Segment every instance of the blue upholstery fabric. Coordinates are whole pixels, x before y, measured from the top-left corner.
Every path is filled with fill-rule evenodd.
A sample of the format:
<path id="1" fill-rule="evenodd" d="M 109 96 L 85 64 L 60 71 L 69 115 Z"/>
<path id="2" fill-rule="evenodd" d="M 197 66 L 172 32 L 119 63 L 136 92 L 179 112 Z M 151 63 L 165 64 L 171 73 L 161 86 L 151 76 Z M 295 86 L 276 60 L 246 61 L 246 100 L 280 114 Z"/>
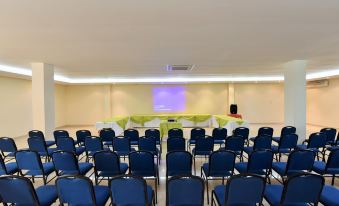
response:
<path id="1" fill-rule="evenodd" d="M 83 145 L 85 141 L 86 137 L 88 137 L 92 136 L 90 131 L 88 130 L 78 130 L 76 133 L 77 141 L 79 144 L 80 142 L 82 146 Z"/>
<path id="2" fill-rule="evenodd" d="M 265 197 L 267 201 L 268 201 L 270 205 L 275 206 L 279 206 L 280 201 L 282 196 L 283 188 L 283 186 L 281 185 L 266 185 L 265 193 Z M 306 205 L 308 204 L 303 204 Z"/>
<path id="3" fill-rule="evenodd" d="M 244 173 L 252 173 L 260 175 L 264 175 L 271 170 L 272 166 L 273 157 L 273 153 L 271 151 L 267 150 L 258 150 L 250 154 L 249 158 L 248 163 L 244 162 L 236 163 L 235 167 L 241 174 Z"/>
<path id="4" fill-rule="evenodd" d="M 120 156 L 127 156 L 131 151 L 135 151 L 135 149 L 131 148 L 131 146 L 130 141 L 128 137 L 120 136 L 113 138 L 113 150 Z"/>
<path id="5" fill-rule="evenodd" d="M 131 146 L 132 145 L 138 145 L 139 138 L 139 134 L 138 130 L 133 129 L 129 129 L 124 131 L 124 136 L 129 138 Z"/>
<path id="6" fill-rule="evenodd" d="M 167 139 L 167 152 L 176 151 L 185 151 L 186 147 L 186 143 L 184 138 L 180 137 L 172 137 Z"/>
<path id="7" fill-rule="evenodd" d="M 243 137 L 245 141 L 248 141 L 249 133 L 249 129 L 245 127 L 239 127 L 234 130 L 233 135 L 238 136 L 239 136 Z"/>
<path id="8" fill-rule="evenodd" d="M 80 162 L 79 165 L 79 170 L 81 175 L 84 175 L 91 170 L 92 167 L 93 169 L 93 165 L 92 163 Z"/>
<path id="9" fill-rule="evenodd" d="M 109 188 L 107 186 L 103 186 L 97 185 L 99 186 L 94 186 L 94 191 L 97 205 L 100 206 L 104 206 L 106 203 L 109 197 Z"/>
<path id="10" fill-rule="evenodd" d="M 130 173 L 134 175 L 146 177 L 154 177 L 157 175 L 157 171 L 158 169 L 154 162 L 154 156 L 152 153 L 145 151 L 136 151 L 138 152 L 133 152 L 129 154 L 129 163 Z"/>
<path id="11" fill-rule="evenodd" d="M 29 137 L 32 138 L 39 138 L 43 140 L 46 144 L 47 148 L 48 147 L 55 145 L 55 141 L 51 141 L 51 140 L 46 141 L 44 135 L 42 131 L 36 130 L 32 130 L 30 131 L 29 132 Z"/>
<path id="12" fill-rule="evenodd" d="M 253 151 L 253 147 L 251 146 L 247 147 L 244 147 L 244 151 L 248 154 L 252 153 Z"/>
<path id="13" fill-rule="evenodd" d="M 220 204 L 221 205 L 225 205 L 225 198 L 226 190 L 226 186 L 222 185 L 219 185 L 215 187 L 214 190 L 215 194 L 217 199 Z"/>
<path id="14" fill-rule="evenodd" d="M 109 151 L 103 151 L 96 153 L 94 156 L 95 167 L 96 175 L 105 177 L 109 177 L 117 175 L 123 174 L 127 171 L 128 167 L 129 166 L 125 163 L 120 163 L 120 161 L 119 157 L 116 153 Z"/>
<path id="15" fill-rule="evenodd" d="M 110 128 L 105 128 L 101 130 L 100 129 L 99 135 L 104 145 L 112 145 L 113 138 L 115 137 L 115 131 Z"/>
<path id="16" fill-rule="evenodd" d="M 39 201 L 42 206 L 49 206 L 56 201 L 57 197 L 57 190 L 56 186 L 52 185 L 46 185 L 44 186 L 40 186 L 40 187 L 36 189 L 36 193 L 38 197 Z"/>
<path id="17" fill-rule="evenodd" d="M 53 153 L 52 157 L 55 168 L 59 175 L 77 175 L 79 174 L 84 175 L 94 166 L 90 163 L 78 163 L 78 161 L 74 154 L 69 152 L 62 152 L 58 151 L 60 152 Z"/>
<path id="18" fill-rule="evenodd" d="M 77 155 L 81 155 L 85 150 L 85 148 L 83 147 L 76 147 L 75 144 L 74 140 L 71 138 L 61 138 L 57 140 L 57 146 L 58 150 L 69 152 L 72 152 L 76 154 Z"/>
<path id="19" fill-rule="evenodd" d="M 320 132 L 325 134 L 326 136 L 326 142 L 327 144 L 331 144 L 335 143 L 336 133 L 337 135 L 337 130 L 334 128 L 324 128 L 320 130 Z"/>
<path id="20" fill-rule="evenodd" d="M 231 176 L 232 174 L 232 172 L 230 171 L 219 171 L 213 172 L 213 175 L 210 175 L 209 172 L 209 165 L 208 163 L 204 163 L 202 166 L 203 172 L 208 176 L 218 177 L 222 177 Z"/>
<path id="21" fill-rule="evenodd" d="M 183 151 L 172 151 L 174 152 L 169 152 L 166 156 L 166 170 L 167 176 L 186 175 L 191 175 L 192 171 L 192 156 L 189 152 Z"/>
<path id="22" fill-rule="evenodd" d="M 177 137 L 183 137 L 181 138 L 185 137 L 183 135 L 183 130 L 178 128 L 173 128 L 169 130 L 168 133 L 168 138 Z"/>
<path id="23" fill-rule="evenodd" d="M 322 191 L 320 199 L 321 203 L 325 205 L 331 206 L 335 206 L 339 205 L 339 189 L 338 189 L 335 187 L 327 185 L 325 185 Z"/>
<path id="24" fill-rule="evenodd" d="M 115 178 L 111 180 L 110 184 L 110 188 L 112 196 L 112 203 L 116 205 L 151 205 L 153 197 L 153 191 L 152 187 L 148 186 L 144 180 L 140 178 L 130 177 L 131 178 L 118 177 L 120 178 Z M 146 204 L 146 203 L 148 199 L 148 204 Z"/>
<path id="25" fill-rule="evenodd" d="M 240 136 L 229 136 L 231 137 L 227 137 L 225 144 L 225 148 L 223 149 L 228 150 L 235 152 L 238 152 L 236 153 L 241 154 L 243 152 L 244 148 L 244 142 L 245 140 Z"/>
<path id="26" fill-rule="evenodd" d="M 195 144 L 197 139 L 203 137 L 205 137 L 205 129 L 201 128 L 193 128 L 190 133 L 189 145 L 190 144 Z"/>
<path id="27" fill-rule="evenodd" d="M 285 136 L 286 135 L 295 134 L 296 130 L 296 128 L 292 126 L 286 126 L 282 128 L 281 132 L 280 137 L 272 137 L 272 140 L 276 142 L 279 142 L 281 138 Z"/>
<path id="28" fill-rule="evenodd" d="M 27 171 L 25 175 L 30 175 L 34 176 L 39 175 L 46 175 L 46 176 L 50 174 L 54 171 L 54 168 L 53 163 L 41 163 L 41 161 L 40 157 L 36 152 L 30 151 L 19 151 L 16 153 L 16 157 L 18 168 L 22 171 Z"/>
<path id="29" fill-rule="evenodd" d="M 27 139 L 29 140 L 28 141 L 29 149 L 32 151 L 38 152 L 40 156 L 47 156 L 51 155 L 55 150 L 56 152 L 56 148 L 48 148 L 44 140 L 45 139 L 35 137 L 31 137 Z"/>
<path id="30" fill-rule="evenodd" d="M 19 171 L 18 170 L 17 164 L 16 162 L 12 162 L 4 164 L 3 161 L 4 160 L 0 160 L 1 161 L 3 162 L 1 163 L 0 164 L 0 175 L 6 175 L 6 174 L 8 175 L 13 174 Z M 4 165 L 6 168 L 3 168 Z M 6 169 L 6 171 L 4 170 Z"/>
<path id="31" fill-rule="evenodd" d="M 212 153 L 209 158 L 209 163 L 204 163 L 202 167 L 202 168 L 206 176 L 217 177 L 222 177 L 229 176 L 233 174 L 236 155 L 236 154 L 230 151 L 221 150 Z"/>
<path id="32" fill-rule="evenodd" d="M 195 147 L 192 151 L 193 155 L 208 155 L 212 153 L 214 145 L 214 142 L 212 137 L 199 137 L 196 141 Z"/>
<path id="33" fill-rule="evenodd" d="M 52 162 L 48 162 L 46 163 L 42 163 L 43 168 L 43 172 L 42 170 L 28 170 L 26 174 L 29 175 L 34 176 L 39 175 L 43 175 L 43 174 L 47 176 L 53 172 L 55 171 L 54 166 Z"/>
<path id="34" fill-rule="evenodd" d="M 138 143 L 139 150 L 146 151 L 148 151 L 154 154 L 155 155 L 159 155 L 159 150 L 156 145 L 157 145 L 156 143 L 156 139 L 153 137 L 142 137 L 144 138 L 139 138 L 139 145 Z"/>
<path id="35" fill-rule="evenodd" d="M 235 168 L 238 172 L 242 174 L 247 172 L 247 168 L 248 164 L 247 162 L 239 162 L 235 164 Z"/>
<path id="36" fill-rule="evenodd" d="M 0 140 L 0 151 L 6 153 L 12 153 L 12 157 L 13 155 L 13 153 L 17 151 L 17 148 L 15 143 L 13 139 L 8 137 L 1 137 Z"/>
<path id="37" fill-rule="evenodd" d="M 154 137 L 156 139 L 156 143 L 159 144 L 161 143 L 160 132 L 158 129 L 147 129 L 145 132 L 145 136 L 148 137 Z"/>
<path id="38" fill-rule="evenodd" d="M 174 205 L 172 206 L 178 205 L 201 206 L 203 205 L 204 193 L 204 185 L 203 180 L 197 177 L 193 178 L 194 177 L 189 177 L 187 178 L 172 178 L 168 181 L 167 186 L 167 200 L 169 205 Z"/>
<path id="39" fill-rule="evenodd" d="M 227 129 L 225 128 L 214 128 L 212 132 L 212 136 L 214 140 L 215 145 L 216 144 L 221 144 L 225 143 L 225 141 L 227 137 Z"/>
<path id="40" fill-rule="evenodd" d="M 334 175 L 335 174 L 339 174 L 339 150 L 332 150 L 326 163 L 318 161 L 314 162 L 313 169 L 316 172 L 320 174 L 330 174 Z"/>
<path id="41" fill-rule="evenodd" d="M 273 145 L 272 144 L 272 148 L 271 148 L 274 153 L 288 153 L 292 152 L 288 149 L 282 149 L 280 148 L 279 150 L 279 146 Z"/>
<path id="42" fill-rule="evenodd" d="M 93 156 L 95 152 L 102 151 L 103 149 L 103 145 L 102 141 L 99 137 L 95 137 L 93 136 L 91 137 L 86 137 L 85 140 L 85 149 L 87 156 Z"/>

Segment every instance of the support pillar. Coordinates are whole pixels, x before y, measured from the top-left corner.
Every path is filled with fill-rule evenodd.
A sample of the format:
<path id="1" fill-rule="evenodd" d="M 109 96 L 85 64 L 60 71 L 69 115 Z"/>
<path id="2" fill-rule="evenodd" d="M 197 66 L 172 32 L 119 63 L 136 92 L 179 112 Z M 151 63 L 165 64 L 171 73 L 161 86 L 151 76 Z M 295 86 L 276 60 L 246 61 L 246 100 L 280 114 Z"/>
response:
<path id="1" fill-rule="evenodd" d="M 54 66 L 49 64 L 43 63 L 31 63 L 32 71 L 32 107 L 33 125 L 33 129 L 40 130 L 44 132 L 46 139 L 53 140 L 53 132 L 55 128 L 55 114 L 54 83 Z"/>
<path id="2" fill-rule="evenodd" d="M 284 120 L 286 126 L 295 126 L 299 137 L 298 144 L 305 140 L 306 136 L 306 70 L 307 60 L 295 60 L 289 62 L 284 65 L 284 89 L 285 93 L 284 96 L 284 100 L 285 116 L 284 114 L 285 122 Z"/>

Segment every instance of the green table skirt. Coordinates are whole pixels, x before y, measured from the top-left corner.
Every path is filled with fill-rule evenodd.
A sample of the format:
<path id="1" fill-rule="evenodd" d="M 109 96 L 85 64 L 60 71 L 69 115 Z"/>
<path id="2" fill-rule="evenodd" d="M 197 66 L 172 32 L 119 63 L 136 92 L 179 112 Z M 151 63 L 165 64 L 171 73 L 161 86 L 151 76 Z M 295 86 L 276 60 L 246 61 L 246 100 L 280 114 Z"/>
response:
<path id="1" fill-rule="evenodd" d="M 177 128 L 182 129 L 182 124 L 179 122 L 172 122 L 162 121 L 160 124 L 160 135 L 162 139 L 165 136 L 163 135 L 168 135 L 168 131 L 173 128 Z"/>

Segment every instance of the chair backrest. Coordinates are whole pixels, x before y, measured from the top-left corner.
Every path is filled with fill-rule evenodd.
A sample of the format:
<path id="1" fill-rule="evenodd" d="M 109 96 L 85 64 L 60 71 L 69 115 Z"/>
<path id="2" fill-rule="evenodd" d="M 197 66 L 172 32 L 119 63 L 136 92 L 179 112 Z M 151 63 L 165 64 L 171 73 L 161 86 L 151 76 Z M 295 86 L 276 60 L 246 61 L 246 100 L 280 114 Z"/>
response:
<path id="1" fill-rule="evenodd" d="M 30 132 L 29 130 L 28 136 L 31 138 L 41 138 L 41 139 L 45 140 L 45 138 L 43 132 L 39 130 L 31 130 Z"/>
<path id="2" fill-rule="evenodd" d="M 254 139 L 254 143 L 253 148 L 254 150 L 261 149 L 271 149 L 272 141 L 272 136 L 266 135 L 260 135 L 262 136 L 258 136 Z"/>
<path id="3" fill-rule="evenodd" d="M 157 129 L 147 129 L 145 132 L 145 136 L 148 137 L 153 137 L 158 141 L 160 141 L 160 131 Z"/>
<path id="4" fill-rule="evenodd" d="M 244 141 L 245 141 L 243 137 L 239 136 L 229 136 L 231 137 L 227 137 L 225 144 L 225 149 L 228 150 L 232 151 L 239 152 L 243 151 L 244 147 Z"/>
<path id="5" fill-rule="evenodd" d="M 212 132 L 212 136 L 214 139 L 215 140 L 225 140 L 227 136 L 227 129 L 225 128 L 214 128 Z"/>
<path id="6" fill-rule="evenodd" d="M 201 128 L 193 128 L 190 133 L 190 138 L 191 140 L 195 140 L 200 137 L 205 137 L 205 129 Z"/>
<path id="7" fill-rule="evenodd" d="M 40 156 L 37 152 L 33 151 L 25 150 L 20 150 L 15 153 L 15 157 L 17 164 L 18 168 L 21 170 L 44 171 L 43 170 L 43 168 Z"/>
<path id="8" fill-rule="evenodd" d="M 70 137 L 68 131 L 64 130 L 55 130 L 53 133 L 55 141 L 57 142 L 57 139 L 62 138 L 68 138 Z"/>
<path id="9" fill-rule="evenodd" d="M 157 151 L 156 140 L 154 137 L 142 137 L 140 138 L 139 139 L 138 146 L 139 150 L 146 151 L 155 152 Z"/>
<path id="10" fill-rule="evenodd" d="M 258 136 L 267 135 L 272 137 L 273 135 L 273 130 L 274 132 L 273 128 L 269 127 L 262 127 L 260 128 L 259 128 L 257 137 Z"/>
<path id="11" fill-rule="evenodd" d="M 233 135 L 238 136 L 240 136 L 244 138 L 244 140 L 247 140 L 249 137 L 249 128 L 243 127 L 239 127 L 237 128 L 233 131 Z"/>
<path id="12" fill-rule="evenodd" d="M 177 137 L 183 137 L 183 130 L 179 128 L 173 128 L 169 130 L 168 133 L 168 138 Z"/>
<path id="13" fill-rule="evenodd" d="M 61 204 L 76 205 L 91 205 L 96 206 L 96 202 L 94 190 L 92 182 L 90 179 L 84 176 L 61 176 L 63 177 L 59 177 L 56 181 L 56 185 L 58 193 L 58 196 Z"/>
<path id="14" fill-rule="evenodd" d="M 114 151 L 123 152 L 129 152 L 131 151 L 131 147 L 129 138 L 124 136 L 115 136 L 117 137 L 113 138 L 113 149 Z"/>
<path id="15" fill-rule="evenodd" d="M 38 137 L 29 137 L 27 141 L 28 142 L 29 150 L 41 153 L 46 153 L 47 156 L 47 148 L 46 143 L 42 138 Z"/>
<path id="16" fill-rule="evenodd" d="M 78 161 L 74 153 L 70 152 L 62 151 L 57 151 L 52 153 L 52 158 L 54 166 L 58 176 L 60 175 L 67 174 L 77 175 L 80 173 L 79 168 Z"/>
<path id="17" fill-rule="evenodd" d="M 57 139 L 56 143 L 58 150 L 64 151 L 71 152 L 75 153 L 75 144 L 73 139 L 71 138 L 61 138 Z"/>
<path id="18" fill-rule="evenodd" d="M 1 154 L 0 157 L 0 175 L 4 175 L 8 174 L 6 166 L 3 158 Z"/>
<path id="19" fill-rule="evenodd" d="M 186 151 L 171 151 L 173 152 L 168 152 L 166 155 L 166 174 L 173 176 L 172 174 L 179 175 L 190 175 L 192 172 L 192 154 Z"/>
<path id="20" fill-rule="evenodd" d="M 256 173 L 263 170 L 267 170 L 265 171 L 271 170 L 272 166 L 273 159 L 274 153 L 270 150 L 264 149 L 262 150 L 256 150 L 252 152 L 249 156 L 248 164 L 247 168 L 247 172 L 252 173 Z"/>
<path id="21" fill-rule="evenodd" d="M 227 183 L 226 190 L 225 201 L 225 205 L 255 205 L 262 202 L 265 188 L 265 179 L 262 177 L 257 175 L 251 174 L 242 174 L 238 175 L 235 175 L 230 178 Z"/>
<path id="22" fill-rule="evenodd" d="M 91 152 L 95 152 L 104 150 L 103 149 L 103 145 L 102 141 L 100 137 L 90 136 L 91 137 L 86 137 L 85 140 L 85 147 L 86 153 Z"/>
<path id="23" fill-rule="evenodd" d="M 113 138 L 115 137 L 115 133 L 113 129 L 109 128 L 105 128 L 101 130 L 100 129 L 99 135 L 103 142 L 112 142 Z"/>
<path id="24" fill-rule="evenodd" d="M 292 126 L 286 126 L 281 129 L 281 133 L 280 137 L 282 137 L 289 134 L 295 134 L 296 132 L 296 127 Z"/>
<path id="25" fill-rule="evenodd" d="M 128 129 L 124 131 L 124 136 L 129 138 L 130 141 L 138 141 L 139 139 L 139 134 L 138 130 L 134 129 Z"/>
<path id="26" fill-rule="evenodd" d="M 195 151 L 202 151 L 206 152 L 208 151 L 212 152 L 214 147 L 214 141 L 212 137 L 208 136 L 206 137 L 198 137 L 196 140 Z"/>
<path id="27" fill-rule="evenodd" d="M 197 205 L 203 206 L 204 204 L 204 182 L 200 177 L 194 176 L 175 176 L 168 180 L 166 187 L 167 187 L 166 192 L 166 204 L 167 206 L 172 205 L 194 205 L 199 206 Z"/>
<path id="28" fill-rule="evenodd" d="M 315 156 L 315 152 L 314 152 L 310 150 L 295 150 L 291 152 L 288 157 L 287 165 L 285 173 L 288 174 L 299 173 L 306 170 L 307 171 L 311 171 L 313 167 Z"/>
<path id="29" fill-rule="evenodd" d="M 147 176 L 154 176 L 156 175 L 154 159 L 154 155 L 150 152 L 146 151 L 134 151 L 129 154 L 129 168 L 130 174 L 134 175 Z"/>
<path id="30" fill-rule="evenodd" d="M 0 140 L 0 151 L 3 152 L 15 152 L 17 151 L 17 147 L 14 140 L 12 138 L 6 137 L 1 137 Z"/>
<path id="31" fill-rule="evenodd" d="M 320 132 L 318 133 L 312 133 L 309 138 L 309 141 L 307 145 L 307 148 L 321 148 L 325 147 L 327 142 L 326 141 L 327 137 L 325 133 L 320 133 Z"/>
<path id="32" fill-rule="evenodd" d="M 320 130 L 320 132 L 326 134 L 326 142 L 334 142 L 336 137 L 337 131 L 335 128 L 324 128 Z"/>
<path id="33" fill-rule="evenodd" d="M 88 137 L 92 136 L 90 131 L 88 130 L 80 130 L 76 131 L 76 133 L 77 141 L 83 143 L 85 142 L 85 138 Z"/>
<path id="34" fill-rule="evenodd" d="M 7 204 L 12 203 L 10 204 L 30 205 L 38 206 L 40 205 L 38 197 L 32 184 L 28 178 L 19 176 L 4 176 L 0 177 L 0 190 L 1 202 Z"/>
<path id="35" fill-rule="evenodd" d="M 284 188 L 282 193 L 282 197 L 279 205 L 298 205 L 298 204 L 302 205 L 307 203 L 316 205 L 318 204 L 321 192 L 324 185 L 324 178 L 319 175 L 307 173 L 300 173 L 302 174 L 291 175 L 284 184 Z"/>
<path id="36" fill-rule="evenodd" d="M 330 152 L 326 165 L 326 170 L 331 169 L 339 169 L 339 149 L 334 149 Z"/>
<path id="37" fill-rule="evenodd" d="M 296 134 L 287 134 L 283 136 L 282 136 L 279 142 L 279 149 L 292 149 L 296 148 L 298 140 L 298 135 Z"/>
<path id="38" fill-rule="evenodd" d="M 214 151 L 209 157 L 209 173 L 208 171 L 209 176 L 223 175 L 226 172 L 231 172 L 231 174 L 233 174 L 236 157 L 236 153 L 232 151 L 222 150 L 218 150 L 220 151 Z"/>
<path id="39" fill-rule="evenodd" d="M 147 186 L 146 182 L 143 178 L 135 176 L 129 175 L 125 175 L 121 176 L 115 177 L 109 182 L 109 185 L 111 196 L 112 205 L 151 205 L 149 204 L 152 200 L 148 200 L 147 190 Z"/>
<path id="40" fill-rule="evenodd" d="M 173 138 L 168 138 L 167 141 L 167 152 L 176 151 L 185 151 L 186 149 L 186 142 L 184 138 L 180 137 L 171 137 Z"/>
<path id="41" fill-rule="evenodd" d="M 94 155 L 94 162 L 95 166 L 94 168 L 96 173 L 101 172 L 105 172 L 105 174 L 116 175 L 120 174 L 120 161 L 119 157 L 116 153 L 109 151 L 99 151 L 101 152 L 96 152 Z"/>

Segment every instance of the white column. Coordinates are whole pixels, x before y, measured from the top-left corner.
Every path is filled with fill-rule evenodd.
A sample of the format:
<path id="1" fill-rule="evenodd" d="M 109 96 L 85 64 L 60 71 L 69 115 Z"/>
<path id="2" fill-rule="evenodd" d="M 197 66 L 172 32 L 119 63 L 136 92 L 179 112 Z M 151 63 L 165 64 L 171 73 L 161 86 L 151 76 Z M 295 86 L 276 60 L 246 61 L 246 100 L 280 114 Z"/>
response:
<path id="1" fill-rule="evenodd" d="M 52 134 L 55 128 L 55 115 L 54 100 L 55 102 L 54 95 L 54 66 L 49 64 L 43 63 L 31 63 L 32 71 L 32 107 L 33 125 L 33 129 L 35 129 L 43 131 L 46 139 L 52 140 L 53 138 Z"/>
<path id="2" fill-rule="evenodd" d="M 307 61 L 303 60 L 295 60 L 289 62 L 285 64 L 284 69 L 284 87 L 285 93 L 284 99 L 285 117 L 284 115 L 285 121 L 285 125 L 287 126 L 291 125 L 296 127 L 299 138 L 299 143 L 305 140 L 306 136 L 306 67 Z"/>

